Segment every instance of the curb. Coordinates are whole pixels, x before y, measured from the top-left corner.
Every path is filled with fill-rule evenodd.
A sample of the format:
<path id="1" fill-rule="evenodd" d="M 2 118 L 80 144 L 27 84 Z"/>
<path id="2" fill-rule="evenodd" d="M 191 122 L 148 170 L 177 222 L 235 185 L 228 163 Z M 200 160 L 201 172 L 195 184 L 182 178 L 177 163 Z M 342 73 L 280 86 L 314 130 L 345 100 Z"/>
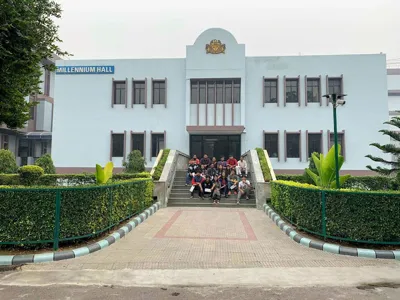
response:
<path id="1" fill-rule="evenodd" d="M 76 258 L 82 256 L 93 253 L 97 251 L 105 248 L 111 245 L 126 235 L 152 215 L 158 210 L 159 210 L 161 206 L 160 202 L 157 202 L 137 216 L 131 221 L 104 239 L 90 245 L 72 250 L 56 252 L 51 252 L 38 254 L 16 255 L 0 255 L 0 266 L 9 265 L 18 265 L 30 263 L 37 263 L 57 261 Z"/>
<path id="2" fill-rule="evenodd" d="M 322 242 L 318 240 L 313 240 L 305 237 L 295 231 L 292 227 L 282 220 L 280 216 L 270 207 L 266 204 L 264 204 L 263 210 L 276 225 L 287 235 L 293 240 L 298 243 L 306 247 L 315 249 L 331 253 L 343 255 L 359 257 L 368 258 L 387 259 L 391 259 L 400 260 L 400 250 L 378 250 L 346 247 L 328 243 Z"/>

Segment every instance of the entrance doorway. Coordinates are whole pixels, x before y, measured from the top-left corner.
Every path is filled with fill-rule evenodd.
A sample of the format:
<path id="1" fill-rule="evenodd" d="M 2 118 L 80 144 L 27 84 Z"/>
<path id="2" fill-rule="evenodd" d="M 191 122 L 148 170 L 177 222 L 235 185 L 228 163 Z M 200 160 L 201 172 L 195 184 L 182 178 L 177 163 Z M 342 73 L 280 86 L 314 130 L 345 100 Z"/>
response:
<path id="1" fill-rule="evenodd" d="M 190 152 L 191 158 L 195 153 L 199 159 L 206 153 L 210 158 L 215 157 L 219 160 L 221 156 L 225 156 L 226 160 L 231 153 L 236 159 L 239 159 L 241 152 L 241 135 L 190 135 Z"/>

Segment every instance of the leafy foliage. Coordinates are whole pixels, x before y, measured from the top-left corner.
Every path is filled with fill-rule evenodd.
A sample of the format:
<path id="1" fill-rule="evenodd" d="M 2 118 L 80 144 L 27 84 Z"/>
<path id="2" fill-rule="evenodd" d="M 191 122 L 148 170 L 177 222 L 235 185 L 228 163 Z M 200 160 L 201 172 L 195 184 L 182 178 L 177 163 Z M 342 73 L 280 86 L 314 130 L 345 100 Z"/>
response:
<path id="1" fill-rule="evenodd" d="M 113 164 L 112 162 L 108 162 L 104 168 L 104 170 L 100 165 L 96 164 L 96 182 L 99 184 L 104 184 L 108 182 L 111 179 L 113 171 Z"/>
<path id="2" fill-rule="evenodd" d="M 271 181 L 272 180 L 270 168 L 269 168 L 263 149 L 259 148 L 256 148 L 257 153 L 259 160 L 262 172 L 264 177 L 264 181 L 267 182 Z"/>
<path id="3" fill-rule="evenodd" d="M 317 152 L 313 152 L 310 158 L 308 158 L 309 165 L 308 169 L 310 169 L 313 173 L 318 174 L 318 171 L 315 165 L 314 161 L 312 157 L 313 155 L 317 155 L 319 158 L 319 153 Z M 310 184 L 314 184 L 314 183 L 313 179 L 309 176 L 306 170 L 305 170 L 303 175 L 306 183 Z"/>
<path id="4" fill-rule="evenodd" d="M 57 193 L 60 193 L 61 201 L 60 224 L 60 233 L 59 237 L 61 241 L 82 239 L 91 237 L 103 232 L 147 208 L 153 201 L 153 183 L 151 178 L 145 179 L 132 179 L 128 181 L 121 181 L 106 185 L 84 186 L 69 188 L 49 187 L 45 189 L 39 188 L 26 188 L 0 187 L 0 239 L 1 243 L 14 242 L 25 244 L 29 241 L 44 245 L 53 241 L 55 222 L 55 201 Z"/>
<path id="5" fill-rule="evenodd" d="M 0 149 L 0 174 L 11 174 L 16 172 L 17 171 L 17 167 L 16 160 L 14 155 L 10 150 Z"/>
<path id="6" fill-rule="evenodd" d="M 96 178 L 95 174 L 45 174 L 39 178 L 37 182 L 37 186 L 63 186 L 65 187 L 70 186 L 91 185 L 96 184 Z M 132 179 L 139 178 L 151 178 L 150 174 L 147 172 L 133 174 L 125 173 L 114 174 L 111 180 L 113 182 Z M 0 185 L 9 185 L 16 186 L 21 185 L 20 176 L 17 174 L 0 174 Z"/>
<path id="7" fill-rule="evenodd" d="M 153 179 L 155 180 L 159 180 L 162 174 L 164 167 L 165 164 L 167 160 L 170 150 L 171 149 L 164 149 L 163 152 L 162 156 L 156 167 L 156 168 L 153 174 Z"/>
<path id="8" fill-rule="evenodd" d="M 128 156 L 127 161 L 122 164 L 125 168 L 125 172 L 128 173 L 135 173 L 144 172 L 145 170 L 145 165 L 146 163 L 144 158 L 139 150 L 135 150 L 128 154 Z"/>
<path id="9" fill-rule="evenodd" d="M 39 166 L 43 169 L 45 174 L 55 174 L 56 172 L 55 167 L 54 165 L 50 154 L 46 154 L 36 160 L 35 165 Z"/>
<path id="10" fill-rule="evenodd" d="M 326 233 L 328 237 L 332 238 L 349 240 L 355 242 L 391 242 L 400 243 L 400 215 L 399 211 L 400 203 L 400 193 L 392 191 L 370 191 L 366 192 L 342 189 L 340 190 L 325 190 L 325 201 Z M 292 182 L 277 180 L 272 183 L 271 190 L 271 204 L 281 215 L 300 228 L 317 234 L 322 236 L 322 207 L 321 203 L 323 202 L 322 193 L 323 189 L 317 186 Z"/>
<path id="11" fill-rule="evenodd" d="M 317 172 L 316 174 L 308 168 L 305 169 L 307 173 L 312 179 L 317 186 L 328 188 L 332 188 L 336 186 L 335 183 L 336 178 L 335 169 L 335 146 L 332 146 L 325 157 L 322 153 L 318 155 L 317 153 L 313 153 L 312 156 Z M 340 186 L 342 186 L 349 177 L 350 179 L 350 175 L 345 175 L 339 177 Z M 339 171 L 344 162 L 344 156 L 339 155 L 338 167 Z M 338 143 L 338 152 L 340 153 L 341 146 Z"/>
<path id="12" fill-rule="evenodd" d="M 376 162 L 386 165 L 391 167 L 387 168 L 379 166 L 375 168 L 369 165 L 365 167 L 369 169 L 378 173 L 382 175 L 386 175 L 399 174 L 400 172 L 400 147 L 399 147 L 393 143 L 382 145 L 378 143 L 373 143 L 369 145 L 377 148 L 386 154 L 391 154 L 396 158 L 393 160 L 389 160 L 379 157 L 375 157 L 371 155 L 366 155 L 366 157 Z M 379 132 L 389 137 L 398 142 L 400 142 L 400 133 L 395 130 L 388 130 L 380 130 Z M 384 122 L 384 124 L 393 126 L 400 129 L 400 116 L 394 116 L 390 121 Z"/>
<path id="13" fill-rule="evenodd" d="M 23 166 L 18 169 L 18 172 L 20 176 L 20 180 L 21 184 L 29 186 L 37 184 L 39 179 L 44 173 L 43 169 L 41 167 L 33 165 L 26 165 L 28 166 Z"/>
<path id="14" fill-rule="evenodd" d="M 53 21 L 61 17 L 61 8 L 59 4 L 51 0 L 26 0 L 22 1 L 10 0 L 11 1 L 0 1 L 0 83 L 0 125 L 5 124 L 11 128 L 22 128 L 29 119 L 29 115 L 30 107 L 36 105 L 36 102 L 26 102 L 24 98 L 33 93 L 40 93 L 39 88 L 41 72 L 40 65 L 43 59 L 50 58 L 55 54 L 61 56 L 69 54 L 61 51 L 58 45 L 61 41 L 57 35 L 58 27 Z M 53 70 L 55 66 L 45 65 L 46 69 Z"/>

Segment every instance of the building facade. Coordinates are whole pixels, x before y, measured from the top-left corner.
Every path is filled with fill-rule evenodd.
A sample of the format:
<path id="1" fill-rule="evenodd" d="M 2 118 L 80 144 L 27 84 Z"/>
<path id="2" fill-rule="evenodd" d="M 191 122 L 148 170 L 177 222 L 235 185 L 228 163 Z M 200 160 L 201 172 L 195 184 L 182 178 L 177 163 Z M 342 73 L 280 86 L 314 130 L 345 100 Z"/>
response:
<path id="1" fill-rule="evenodd" d="M 386 57 L 382 54 L 360 55 L 249 57 L 245 55 L 245 45 L 238 43 L 232 34 L 222 29 L 214 28 L 202 32 L 194 43 L 186 47 L 186 57 L 179 59 L 77 60 L 57 61 L 57 67 L 55 97 L 57 101 L 54 113 L 53 146 L 53 159 L 59 172 L 78 172 L 93 169 L 96 163 L 103 164 L 112 159 L 116 167 L 121 167 L 129 152 L 134 149 L 141 149 L 149 168 L 153 164 L 160 149 L 167 148 L 176 149 L 191 155 L 227 156 L 231 154 L 237 156 L 256 147 L 266 148 L 271 156 L 273 166 L 279 173 L 300 173 L 308 164 L 308 156 L 314 151 L 325 153 L 333 142 L 333 129 L 332 106 L 322 95 L 332 93 L 343 93 L 348 95 L 344 106 L 338 108 L 338 124 L 339 140 L 345 160 L 343 167 L 348 173 L 359 174 L 367 172 L 365 166 L 372 163 L 364 155 L 380 155 L 379 151 L 368 145 L 373 142 L 386 143 L 386 138 L 378 132 L 388 118 Z"/>
<path id="2" fill-rule="evenodd" d="M 52 141 L 53 108 L 54 106 L 54 90 L 55 72 L 48 71 L 42 66 L 50 64 L 54 65 L 56 60 L 61 58 L 53 54 L 53 58 L 43 60 L 40 67 L 42 71 L 40 89 L 41 93 L 32 95 L 27 97 L 26 101 L 39 103 L 30 110 L 30 119 L 22 129 L 14 130 L 8 128 L 3 124 L 0 128 L 0 149 L 7 149 L 13 152 L 16 157 L 18 166 L 32 164 L 40 157 L 45 154 L 51 153 Z"/>

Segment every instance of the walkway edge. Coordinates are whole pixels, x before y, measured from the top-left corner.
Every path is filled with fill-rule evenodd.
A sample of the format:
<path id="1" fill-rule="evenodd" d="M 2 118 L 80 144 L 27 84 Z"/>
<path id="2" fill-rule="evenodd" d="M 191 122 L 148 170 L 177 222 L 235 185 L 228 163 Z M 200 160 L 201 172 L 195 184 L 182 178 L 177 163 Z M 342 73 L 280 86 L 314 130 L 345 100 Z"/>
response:
<path id="1" fill-rule="evenodd" d="M 346 247 L 334 244 L 326 243 L 322 241 L 310 239 L 303 236 L 295 231 L 290 224 L 288 224 L 284 221 L 281 218 L 271 207 L 264 203 L 264 211 L 275 224 L 287 235 L 294 241 L 306 247 L 324 251 L 336 254 L 352 256 L 368 258 L 387 259 L 393 259 L 400 260 L 400 250 L 378 250 L 358 248 Z"/>
<path id="2" fill-rule="evenodd" d="M 161 205 L 157 202 L 127 223 L 126 225 L 115 231 L 110 235 L 104 239 L 84 247 L 66 251 L 42 253 L 38 254 L 16 255 L 0 255 L 0 266 L 9 265 L 18 265 L 30 263 L 37 263 L 57 261 L 68 259 L 71 259 L 89 254 L 105 248 L 111 245 L 126 235 L 160 209 Z"/>

